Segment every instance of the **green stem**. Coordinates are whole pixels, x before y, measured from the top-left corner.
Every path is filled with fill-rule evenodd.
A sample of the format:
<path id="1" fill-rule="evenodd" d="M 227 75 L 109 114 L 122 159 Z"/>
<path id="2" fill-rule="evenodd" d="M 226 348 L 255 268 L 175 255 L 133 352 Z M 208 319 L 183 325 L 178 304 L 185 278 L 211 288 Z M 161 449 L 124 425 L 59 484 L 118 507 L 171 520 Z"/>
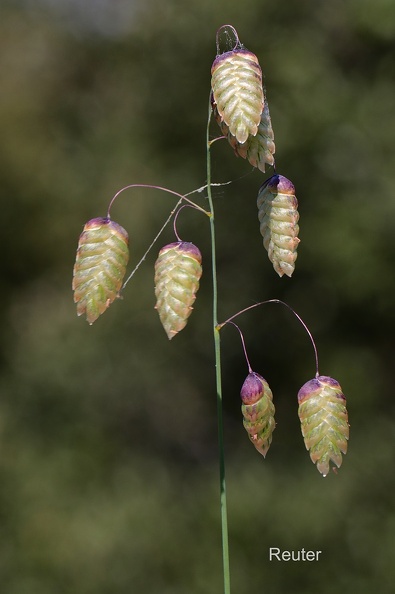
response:
<path id="1" fill-rule="evenodd" d="M 212 108 L 209 100 L 209 109 L 207 129 L 207 191 L 209 204 L 211 213 L 210 222 L 211 245 L 212 267 L 213 297 L 213 325 L 216 373 L 217 408 L 218 430 L 219 456 L 220 500 L 222 543 L 223 571 L 224 589 L 224 594 L 230 594 L 230 576 L 227 507 L 225 472 L 225 458 L 224 449 L 223 426 L 222 385 L 220 339 L 218 323 L 218 296 L 217 279 L 216 256 L 215 223 L 214 209 L 211 190 L 211 169 L 210 146 L 209 131 Z"/>

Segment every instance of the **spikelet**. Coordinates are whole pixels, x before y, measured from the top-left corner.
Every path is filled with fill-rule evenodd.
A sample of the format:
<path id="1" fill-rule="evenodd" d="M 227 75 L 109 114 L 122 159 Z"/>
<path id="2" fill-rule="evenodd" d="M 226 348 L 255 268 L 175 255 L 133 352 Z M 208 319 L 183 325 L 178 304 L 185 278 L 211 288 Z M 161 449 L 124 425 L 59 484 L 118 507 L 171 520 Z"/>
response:
<path id="1" fill-rule="evenodd" d="M 199 249 L 192 243 L 179 241 L 164 246 L 160 251 L 155 264 L 155 294 L 157 299 L 156 306 L 162 324 L 169 339 L 170 340 L 186 326 L 188 318 L 192 312 L 192 307 L 194 303 L 199 286 L 199 282 L 202 272 L 202 258 Z"/>
<path id="2" fill-rule="evenodd" d="M 319 376 L 303 385 L 298 394 L 299 408 L 298 412 L 301 423 L 301 428 L 306 448 L 309 452 L 311 460 L 316 463 L 318 471 L 325 477 L 328 473 L 330 468 L 329 464 L 331 460 L 339 469 L 342 463 L 342 453 L 346 454 L 349 435 L 348 413 L 346 407 L 346 399 L 338 382 L 332 378 L 325 376 Z"/>
<path id="3" fill-rule="evenodd" d="M 230 132 L 239 143 L 245 143 L 249 135 L 256 136 L 264 105 L 264 97 L 262 83 L 262 72 L 256 55 L 245 49 L 236 49 L 219 55 L 215 58 L 211 70 L 212 77 L 211 83 L 214 100 L 217 106 L 219 117 L 228 127 Z"/>
<path id="4" fill-rule="evenodd" d="M 276 174 L 264 182 L 260 188 L 257 201 L 258 211 L 258 216 L 260 223 L 260 231 L 263 237 L 264 246 L 268 252 L 268 256 L 280 278 L 285 274 L 290 277 L 294 271 L 297 254 L 296 250 L 300 241 L 298 237 L 299 228 L 298 224 L 299 214 L 297 210 L 298 204 L 295 194 L 295 188 L 291 181 L 281 175 Z"/>
<path id="5" fill-rule="evenodd" d="M 128 240 L 128 234 L 121 226 L 108 218 L 94 218 L 87 222 L 80 236 L 78 246 L 74 268 L 72 287 L 74 291 L 74 301 L 77 305 L 77 315 L 86 314 L 87 321 L 91 324 L 105 311 L 118 295 L 121 288 L 129 257 Z"/>
<path id="6" fill-rule="evenodd" d="M 258 452 L 265 457 L 272 441 L 272 434 L 275 428 L 275 422 L 274 418 L 275 408 L 272 399 L 272 392 L 267 382 L 262 376 L 252 371 L 247 377 L 242 386 L 240 395 L 243 403 L 241 408 L 244 419 L 243 424 L 248 434 L 249 439 L 254 445 Z"/>
<path id="7" fill-rule="evenodd" d="M 234 150 L 236 155 L 248 160 L 252 166 L 257 168 L 264 173 L 266 164 L 274 166 L 274 156 L 275 150 L 274 135 L 267 101 L 265 97 L 264 107 L 256 136 L 250 134 L 244 144 L 239 143 L 235 137 L 230 133 L 229 128 L 221 119 L 216 105 L 212 96 L 212 104 L 213 114 L 220 128 L 222 133 L 227 139 Z"/>

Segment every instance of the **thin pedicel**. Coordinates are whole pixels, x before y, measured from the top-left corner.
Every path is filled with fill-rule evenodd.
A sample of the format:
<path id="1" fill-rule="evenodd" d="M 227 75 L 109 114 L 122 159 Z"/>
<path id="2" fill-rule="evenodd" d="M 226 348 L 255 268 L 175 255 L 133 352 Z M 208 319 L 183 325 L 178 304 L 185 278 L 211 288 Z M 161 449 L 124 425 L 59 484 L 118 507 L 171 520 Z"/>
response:
<path id="1" fill-rule="evenodd" d="M 241 310 L 224 321 L 217 326 L 219 330 L 224 326 L 232 321 L 240 315 L 253 309 L 270 303 L 275 303 L 280 304 L 286 307 L 299 321 L 304 328 L 310 339 L 314 352 L 316 372 L 315 377 L 319 377 L 318 357 L 318 353 L 316 345 L 313 337 L 308 327 L 301 317 L 290 305 L 283 301 L 278 299 L 269 299 L 251 305 Z M 239 328 L 234 324 L 239 330 L 241 332 Z M 244 346 L 244 340 L 243 343 Z M 245 352 L 245 346 L 244 349 Z"/>

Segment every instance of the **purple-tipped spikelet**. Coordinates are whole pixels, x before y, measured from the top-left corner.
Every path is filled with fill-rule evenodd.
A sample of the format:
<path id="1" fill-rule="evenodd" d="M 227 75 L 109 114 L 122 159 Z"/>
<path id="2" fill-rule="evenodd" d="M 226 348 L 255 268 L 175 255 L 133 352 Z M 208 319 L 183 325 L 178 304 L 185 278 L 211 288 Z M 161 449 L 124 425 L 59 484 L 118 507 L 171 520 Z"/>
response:
<path id="1" fill-rule="evenodd" d="M 265 457 L 272 441 L 272 434 L 275 428 L 275 422 L 274 417 L 275 409 L 271 390 L 267 382 L 262 376 L 251 371 L 244 382 L 240 393 L 243 404 L 242 403 L 243 424 L 248 434 L 250 440 L 254 445 L 258 452 Z"/>
<path id="2" fill-rule="evenodd" d="M 78 246 L 74 268 L 72 287 L 74 291 L 74 301 L 77 305 L 77 312 L 79 316 L 85 314 L 90 325 L 106 310 L 119 294 L 125 273 L 129 257 L 128 240 L 128 234 L 120 225 L 108 218 L 94 218 L 86 223 L 80 236 Z"/>
<path id="3" fill-rule="evenodd" d="M 297 210 L 298 202 L 296 198 L 294 184 L 284 176 L 275 174 L 260 187 L 257 201 L 260 230 L 263 240 L 264 246 L 268 252 L 268 256 L 275 270 L 281 278 L 285 273 L 290 278 L 295 268 L 295 263 L 297 256 L 297 247 L 300 241 L 298 237 L 299 229 L 298 223 L 299 215 Z"/>
<path id="4" fill-rule="evenodd" d="M 193 243 L 180 241 L 166 245 L 160 251 L 155 264 L 155 294 L 157 299 L 156 306 L 161 322 L 170 340 L 186 326 L 188 318 L 192 312 L 193 306 L 199 286 L 199 281 L 202 274 L 202 258 L 199 250 Z"/>
<path id="5" fill-rule="evenodd" d="M 318 471 L 325 477 L 328 473 L 330 468 L 329 464 L 331 460 L 339 469 L 342 463 L 342 453 L 346 454 L 349 435 L 348 413 L 346 407 L 346 399 L 338 382 L 332 378 L 325 376 L 318 376 L 303 385 L 298 394 L 299 408 L 298 412 L 301 423 L 301 428 L 306 448 L 309 452 L 311 460 L 316 463 Z"/>
<path id="6" fill-rule="evenodd" d="M 246 142 L 242 144 L 230 133 L 229 128 L 221 119 L 216 105 L 212 96 L 212 104 L 213 114 L 220 128 L 222 133 L 227 139 L 234 150 L 236 155 L 248 160 L 252 166 L 257 168 L 264 173 L 266 164 L 273 166 L 275 149 L 274 137 L 269 110 L 268 104 L 265 97 L 264 109 L 262 113 L 260 122 L 256 136 L 249 135 Z"/>
<path id="7" fill-rule="evenodd" d="M 264 96 L 262 82 L 262 72 L 256 55 L 245 49 L 236 49 L 219 55 L 215 58 L 211 70 L 212 77 L 211 82 L 213 97 L 216 104 L 220 120 L 224 122 L 229 129 L 230 134 L 234 136 L 239 143 L 245 143 L 250 135 L 255 136 L 258 130 L 264 105 Z"/>

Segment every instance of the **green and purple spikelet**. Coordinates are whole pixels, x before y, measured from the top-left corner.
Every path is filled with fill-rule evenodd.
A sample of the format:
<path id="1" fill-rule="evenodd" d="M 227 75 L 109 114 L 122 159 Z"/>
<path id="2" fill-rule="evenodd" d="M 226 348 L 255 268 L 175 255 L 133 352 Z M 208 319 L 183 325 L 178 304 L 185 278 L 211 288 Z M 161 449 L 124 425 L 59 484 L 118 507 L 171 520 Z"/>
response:
<path id="1" fill-rule="evenodd" d="M 246 49 L 240 48 L 217 55 L 212 65 L 211 72 L 212 76 L 211 83 L 213 98 L 217 108 L 220 121 L 224 123 L 238 143 L 244 144 L 250 135 L 256 136 L 264 106 L 264 96 L 262 82 L 262 72 L 256 55 Z"/>
<path id="2" fill-rule="evenodd" d="M 275 428 L 275 422 L 274 417 L 275 409 L 271 390 L 266 380 L 260 374 L 251 371 L 244 382 L 240 393 L 243 404 L 242 403 L 243 424 L 248 434 L 250 440 L 258 451 L 265 457 L 272 441 L 272 434 Z"/>
<path id="3" fill-rule="evenodd" d="M 268 104 L 265 97 L 264 107 L 256 135 L 249 135 L 245 143 L 238 142 L 235 136 L 230 133 L 229 128 L 221 118 L 212 95 L 211 100 L 214 117 L 220 128 L 222 133 L 227 139 L 234 151 L 236 155 L 248 160 L 250 164 L 265 173 L 266 165 L 274 166 L 274 156 L 275 150 L 274 135 L 269 110 Z"/>
<path id="4" fill-rule="evenodd" d="M 295 194 L 295 188 L 291 181 L 284 176 L 275 174 L 265 182 L 260 188 L 257 201 L 260 230 L 265 248 L 268 252 L 268 256 L 280 278 L 285 274 L 290 277 L 294 271 L 297 254 L 296 250 L 300 241 L 298 237 L 299 230 L 298 219 L 299 221 L 298 204 Z"/>
<path id="5" fill-rule="evenodd" d="M 78 316 L 86 314 L 87 321 L 91 324 L 100 316 L 119 295 L 129 258 L 128 239 L 128 234 L 120 225 L 108 218 L 94 218 L 86 223 L 80 236 L 78 246 L 74 268 L 72 286 L 74 293 L 74 301 L 77 305 L 77 312 Z"/>
<path id="6" fill-rule="evenodd" d="M 301 428 L 306 448 L 309 452 L 311 460 L 316 464 L 317 468 L 322 475 L 326 476 L 330 469 L 330 462 L 332 462 L 339 468 L 342 463 L 342 453 L 346 455 L 349 435 L 348 413 L 346 407 L 346 399 L 338 382 L 332 378 L 325 376 L 318 376 L 303 385 L 298 394 L 299 407 L 298 412 L 301 423 Z"/>
<path id="7" fill-rule="evenodd" d="M 188 318 L 191 314 L 196 297 L 202 272 L 202 258 L 199 249 L 192 243 L 179 241 L 164 246 L 160 251 L 155 264 L 155 293 L 157 301 L 155 306 L 157 310 L 162 324 L 169 339 L 170 340 L 186 326 Z"/>

